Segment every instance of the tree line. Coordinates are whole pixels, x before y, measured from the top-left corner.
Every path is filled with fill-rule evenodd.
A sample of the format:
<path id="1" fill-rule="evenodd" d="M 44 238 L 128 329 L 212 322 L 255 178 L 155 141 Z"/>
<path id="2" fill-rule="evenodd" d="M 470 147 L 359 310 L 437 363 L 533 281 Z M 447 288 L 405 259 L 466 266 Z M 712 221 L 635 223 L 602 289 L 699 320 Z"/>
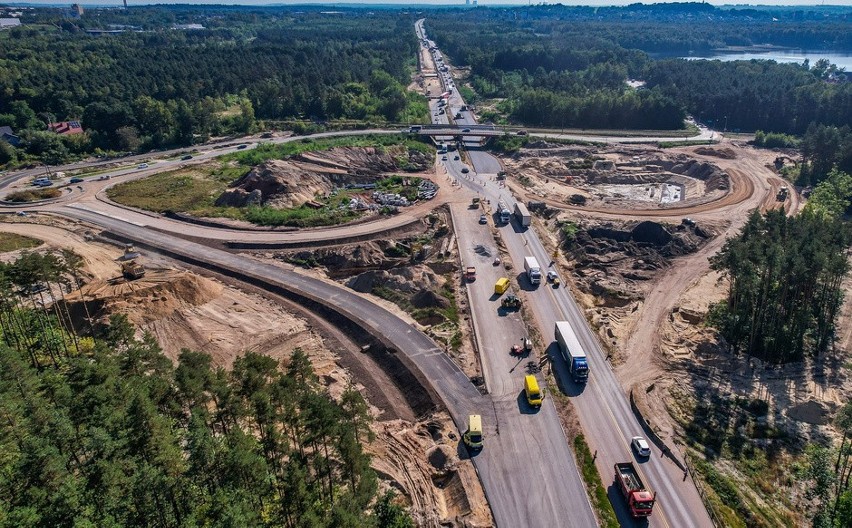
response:
<path id="1" fill-rule="evenodd" d="M 680 59 L 656 60 L 655 56 L 711 50 L 718 47 L 763 44 L 844 50 L 852 49 L 852 38 L 847 30 L 849 12 L 842 9 L 799 11 L 787 9 L 721 9 L 705 4 L 685 4 L 645 6 L 639 4 L 618 8 L 593 8 L 550 6 L 478 10 L 459 10 L 436 13 L 427 19 L 428 32 L 455 64 L 470 66 L 469 84 L 480 97 L 501 99 L 498 112 L 487 115 L 498 120 L 502 116 L 523 124 L 588 128 L 681 128 L 687 112 L 719 129 L 804 134 L 811 123 L 842 127 L 852 121 L 852 83 L 842 82 L 846 76 L 826 60 L 811 64 L 779 64 L 769 61 L 688 61 Z M 645 80 L 645 85 L 637 91 L 627 87 L 628 78 Z"/>
<path id="2" fill-rule="evenodd" d="M 340 16 L 312 10 L 302 13 L 284 11 L 249 13 L 228 9 L 207 11 L 201 20 L 198 10 L 162 7 L 141 10 L 129 9 L 124 16 L 116 10 L 89 10 L 79 21 L 60 30 L 23 27 L 9 30 L 0 50 L 0 125 L 10 125 L 23 139 L 22 148 L 0 154 L 6 158 L 40 157 L 53 161 L 96 149 L 126 151 L 190 144 L 223 134 L 244 134 L 255 129 L 256 121 L 296 118 L 323 120 L 342 118 L 376 122 L 424 119 L 427 111 L 424 99 L 410 97 L 405 90 L 416 57 L 417 43 L 410 19 L 387 12 L 352 11 Z M 82 32 L 92 19 L 104 26 L 103 19 L 146 29 L 96 37 Z M 48 121 L 81 120 L 86 135 L 62 137 L 44 132 Z M 170 23 L 153 17 L 160 9 L 184 21 L 199 20 L 212 27 L 197 31 L 172 30 Z M 53 11 L 47 11 L 33 22 L 48 22 Z"/>
<path id="3" fill-rule="evenodd" d="M 349 387 L 338 400 L 329 397 L 313 372 L 308 356 L 297 348 L 283 367 L 273 358 L 249 352 L 237 359 L 230 372 L 213 366 L 210 355 L 183 349 L 176 368 L 149 334 L 137 339 L 136 330 L 123 315 L 112 315 L 105 326 L 72 320 L 62 303 L 45 298 L 59 285 L 78 288 L 79 257 L 70 252 L 57 255 L 30 253 L 0 268 L 0 438 L 0 526 L 18 527 L 105 526 L 263 526 L 311 527 L 334 526 L 412 528 L 413 522 L 389 492 L 379 497 L 377 479 L 362 445 L 371 438 L 369 411 L 359 392 Z"/>
<path id="4" fill-rule="evenodd" d="M 852 242 L 852 231 L 842 219 L 852 195 L 852 176 L 835 170 L 815 190 L 803 213 L 794 217 L 787 217 L 783 210 L 773 210 L 762 215 L 754 211 L 737 237 L 728 240 L 720 251 L 711 258 L 711 267 L 725 275 L 729 282 L 727 300 L 713 308 L 711 319 L 726 340 L 734 349 L 773 363 L 784 363 L 818 355 L 832 348 L 836 329 L 835 322 L 844 297 L 841 284 L 849 269 L 848 250 Z"/>

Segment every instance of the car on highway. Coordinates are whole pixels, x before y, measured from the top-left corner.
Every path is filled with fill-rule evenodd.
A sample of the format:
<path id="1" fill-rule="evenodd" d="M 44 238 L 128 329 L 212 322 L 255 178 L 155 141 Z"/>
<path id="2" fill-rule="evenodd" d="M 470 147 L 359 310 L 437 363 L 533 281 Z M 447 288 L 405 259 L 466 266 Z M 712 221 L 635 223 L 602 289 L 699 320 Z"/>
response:
<path id="1" fill-rule="evenodd" d="M 465 174 L 469 173 L 469 169 L 466 167 L 465 167 L 461 169 L 461 172 Z"/>
<path id="2" fill-rule="evenodd" d="M 553 284 L 555 286 L 559 286 L 560 284 L 560 280 L 557 273 L 553 270 L 549 270 L 547 273 L 547 280 Z"/>
<path id="3" fill-rule="evenodd" d="M 651 453 L 650 446 L 644 438 L 639 436 L 636 436 L 631 439 L 631 447 L 639 457 L 649 457 Z"/>
<path id="4" fill-rule="evenodd" d="M 465 133 L 471 132 L 471 129 L 469 128 L 465 128 L 461 131 Z"/>
<path id="5" fill-rule="evenodd" d="M 487 224 L 487 217 L 485 214 L 481 214 L 479 220 L 479 224 Z"/>
<path id="6" fill-rule="evenodd" d="M 447 161 L 448 159 L 446 155 L 444 156 L 442 156 L 442 161 Z"/>
<path id="7" fill-rule="evenodd" d="M 83 178 L 77 177 L 72 177 L 69 181 L 70 184 L 80 183 L 84 181 Z"/>
<path id="8" fill-rule="evenodd" d="M 27 214 L 26 211 L 17 211 L 16 214 L 16 216 L 24 217 L 28 215 Z"/>
<path id="9" fill-rule="evenodd" d="M 181 160 L 189 160 L 193 159 L 193 156 L 191 155 L 186 155 L 182 157 Z"/>
<path id="10" fill-rule="evenodd" d="M 148 168 L 148 164 L 146 163 L 142 163 L 137 166 L 137 169 L 144 169 Z"/>
<path id="11" fill-rule="evenodd" d="M 242 144 L 238 146 L 237 147 L 238 150 L 246 149 L 249 146 L 246 144 Z"/>
<path id="12" fill-rule="evenodd" d="M 455 155 L 453 159 L 455 160 L 459 160 L 460 159 L 458 155 Z"/>

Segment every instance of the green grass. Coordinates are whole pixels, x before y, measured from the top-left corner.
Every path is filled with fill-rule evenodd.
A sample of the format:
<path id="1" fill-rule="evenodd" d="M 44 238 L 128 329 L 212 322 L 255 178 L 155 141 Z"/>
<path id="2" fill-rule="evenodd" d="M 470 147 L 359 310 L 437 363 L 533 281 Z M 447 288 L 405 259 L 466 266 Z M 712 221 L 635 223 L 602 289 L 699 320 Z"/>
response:
<path id="1" fill-rule="evenodd" d="M 401 134 L 377 135 L 368 134 L 363 135 L 318 139 L 305 139 L 277 144 L 263 144 L 252 150 L 230 154 L 219 158 L 225 161 L 235 160 L 240 164 L 246 166 L 254 166 L 270 159 L 281 159 L 303 153 L 327 150 L 338 147 L 364 147 L 385 148 L 399 145 L 433 155 L 434 147 L 416 139 Z"/>
<path id="2" fill-rule="evenodd" d="M 0 253 L 4 253 L 17 250 L 34 248 L 41 245 L 42 241 L 37 239 L 13 233 L 0 232 Z"/>
<path id="3" fill-rule="evenodd" d="M 19 203 L 31 202 L 41 200 L 60 197 L 62 192 L 55 188 L 41 188 L 39 189 L 34 189 L 14 192 L 9 194 L 5 197 L 5 201 Z"/>
<path id="4" fill-rule="evenodd" d="M 593 506 L 597 514 L 601 527 L 610 528 L 620 528 L 616 515 L 607 495 L 606 489 L 603 483 L 595 465 L 593 456 L 582 434 L 574 438 L 573 442 L 575 454 L 580 465 L 581 474 L 585 483 L 587 489 Z"/>
<path id="5" fill-rule="evenodd" d="M 314 227 L 340 224 L 357 218 L 359 213 L 345 209 L 330 209 L 326 208 L 316 209 L 303 206 L 298 208 L 288 209 L 279 209 L 268 207 L 250 207 L 246 209 L 244 215 L 246 220 L 259 225 L 274 226 Z"/>
<path id="6" fill-rule="evenodd" d="M 110 199 L 122 204 L 160 213 L 168 211 L 183 212 L 188 212 L 205 207 L 210 207 L 218 196 L 227 188 L 225 182 L 203 177 L 196 177 L 184 171 L 173 171 L 153 175 L 148 177 L 119 184 L 108 189 L 107 194 Z"/>

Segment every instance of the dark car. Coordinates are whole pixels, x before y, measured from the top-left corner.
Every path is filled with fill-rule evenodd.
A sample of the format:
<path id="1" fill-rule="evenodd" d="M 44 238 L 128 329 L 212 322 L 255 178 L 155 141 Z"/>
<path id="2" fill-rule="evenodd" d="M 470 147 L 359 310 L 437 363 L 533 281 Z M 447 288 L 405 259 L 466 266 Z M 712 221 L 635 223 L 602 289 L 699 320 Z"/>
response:
<path id="1" fill-rule="evenodd" d="M 245 149 L 249 146 L 245 144 L 240 144 L 242 145 L 237 146 L 238 151 L 239 150 Z"/>
<path id="2" fill-rule="evenodd" d="M 461 131 L 466 133 L 471 132 L 471 129 L 469 128 L 465 128 Z"/>
<path id="3" fill-rule="evenodd" d="M 191 155 L 186 155 L 182 157 L 181 160 L 189 160 L 193 159 L 193 156 Z"/>
<path id="4" fill-rule="evenodd" d="M 466 167 L 465 167 L 461 169 L 461 172 L 465 174 L 469 173 L 469 169 Z"/>
<path id="5" fill-rule="evenodd" d="M 74 177 L 69 180 L 69 183 L 73 184 L 82 182 L 85 181 L 81 178 L 78 177 Z"/>

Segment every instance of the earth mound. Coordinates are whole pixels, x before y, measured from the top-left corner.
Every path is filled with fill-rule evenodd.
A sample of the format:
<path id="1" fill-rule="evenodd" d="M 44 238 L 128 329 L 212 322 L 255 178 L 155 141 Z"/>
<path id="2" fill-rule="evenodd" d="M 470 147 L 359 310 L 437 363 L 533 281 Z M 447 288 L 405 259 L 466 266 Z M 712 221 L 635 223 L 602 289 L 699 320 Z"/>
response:
<path id="1" fill-rule="evenodd" d="M 303 153 L 284 160 L 270 160 L 262 163 L 232 184 L 231 188 L 223 193 L 216 201 L 216 206 L 241 207 L 252 205 L 264 205 L 280 208 L 295 208 L 312 201 L 318 196 L 329 194 L 335 187 L 343 187 L 349 184 L 371 184 L 386 174 L 397 171 L 413 172 L 426 170 L 434 161 L 422 152 L 401 146 L 382 149 L 372 148 L 337 147 L 326 151 Z"/>
<path id="2" fill-rule="evenodd" d="M 110 314 L 117 313 L 125 314 L 134 325 L 141 327 L 165 318 L 186 307 L 202 305 L 220 296 L 223 289 L 222 285 L 201 276 L 186 272 L 148 270 L 144 278 L 132 281 L 111 281 L 95 280 L 85 285 L 79 290 L 66 295 L 64 300 L 74 321 L 86 322 L 86 310 L 96 322 L 106 322 Z"/>

